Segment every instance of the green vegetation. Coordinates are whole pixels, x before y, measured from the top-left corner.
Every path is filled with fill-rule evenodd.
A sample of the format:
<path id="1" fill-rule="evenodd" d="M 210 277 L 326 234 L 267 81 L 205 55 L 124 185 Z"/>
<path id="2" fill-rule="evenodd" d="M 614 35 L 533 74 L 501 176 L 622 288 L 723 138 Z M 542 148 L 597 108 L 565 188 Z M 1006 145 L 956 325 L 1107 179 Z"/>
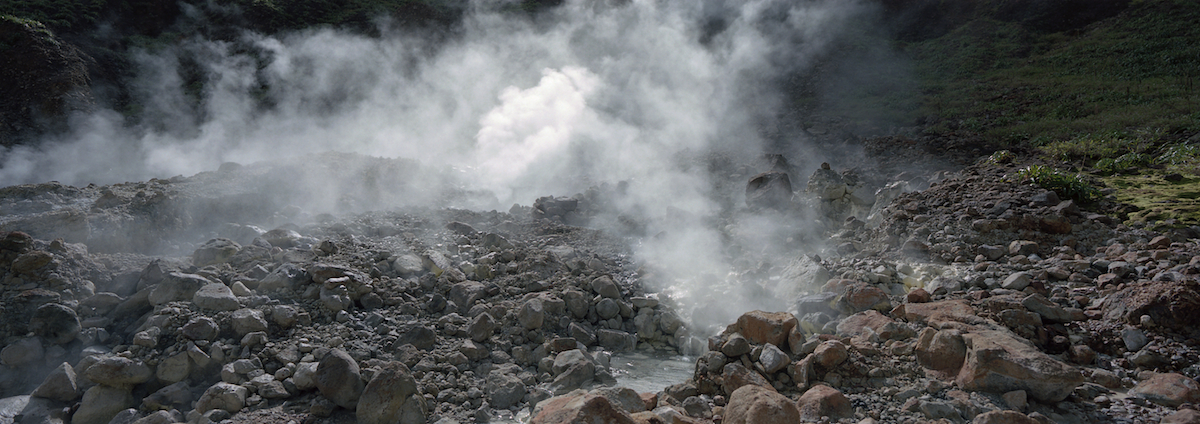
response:
<path id="1" fill-rule="evenodd" d="M 0 0 L 0 15 L 9 15 L 13 18 L 39 22 L 54 29 L 67 30 L 93 26 L 98 20 L 106 4 L 106 0 Z"/>
<path id="2" fill-rule="evenodd" d="M 1100 191 L 1083 176 L 1079 174 L 1069 174 L 1044 165 L 1031 165 L 1017 171 L 1012 178 L 1015 182 L 1029 182 L 1049 190 L 1053 191 L 1061 197 L 1068 198 L 1084 203 L 1088 203 L 1098 200 L 1102 197 Z"/>
<path id="3" fill-rule="evenodd" d="M 1132 205 L 1134 210 L 1128 214 L 1128 221 L 1137 222 L 1156 223 L 1156 227 L 1170 227 L 1184 225 L 1200 225 L 1200 177 L 1175 175 L 1130 175 L 1105 177 L 1103 183 L 1118 190 L 1114 194 L 1118 202 Z"/>
<path id="4" fill-rule="evenodd" d="M 1013 22 L 1001 22 L 983 15 L 940 37 L 906 45 L 915 60 L 923 91 L 922 114 L 929 118 L 931 133 L 965 132 L 1002 146 L 1035 147 L 1051 145 L 1047 153 L 1058 154 L 1061 149 L 1053 144 L 1084 139 L 1140 138 L 1141 133 L 1153 136 L 1140 142 L 1160 143 L 1200 132 L 1200 93 L 1195 84 L 1200 75 L 1200 25 L 1200 3 L 1183 0 L 1146 0 L 1133 3 L 1119 16 L 1095 23 L 1078 31 L 1042 33 Z M 1139 149 L 1123 149 L 1105 144 L 1113 157 Z"/>

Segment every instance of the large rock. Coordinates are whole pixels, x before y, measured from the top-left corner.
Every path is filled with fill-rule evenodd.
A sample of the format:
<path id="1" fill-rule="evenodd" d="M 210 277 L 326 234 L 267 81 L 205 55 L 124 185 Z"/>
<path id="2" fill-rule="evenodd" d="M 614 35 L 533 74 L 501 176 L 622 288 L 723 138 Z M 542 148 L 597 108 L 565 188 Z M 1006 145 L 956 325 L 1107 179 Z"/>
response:
<path id="1" fill-rule="evenodd" d="M 517 377 L 509 373 L 504 372 L 500 370 L 493 370 L 487 377 L 486 389 L 489 396 L 489 402 L 492 407 L 506 409 L 518 404 L 525 396 L 527 389 L 526 385 Z"/>
<path id="2" fill-rule="evenodd" d="M 634 424 L 635 422 L 628 412 L 615 405 L 606 397 L 579 391 L 566 394 L 548 399 L 537 404 L 530 424 Z"/>
<path id="3" fill-rule="evenodd" d="M 356 407 L 357 423 L 364 424 L 419 423 L 425 422 L 428 409 L 424 398 L 418 389 L 417 383 L 403 363 L 392 361 L 382 366 L 363 390 Z"/>
<path id="4" fill-rule="evenodd" d="M 760 374 L 754 370 L 744 366 L 739 362 L 733 362 L 724 365 L 722 369 L 722 375 L 723 387 L 726 394 L 730 395 L 738 389 L 748 385 L 754 385 L 770 387 L 770 382 Z"/>
<path id="5" fill-rule="evenodd" d="M 1066 398 L 1084 379 L 1079 370 L 1042 352 L 1028 342 L 1006 331 L 992 330 L 982 330 L 962 335 L 967 347 L 967 355 L 957 378 L 958 385 L 965 390 L 1004 393 L 1016 390 L 1024 390 L 1032 397 L 1044 402 L 1059 402 Z"/>
<path id="6" fill-rule="evenodd" d="M 364 387 L 361 377 L 359 364 L 344 351 L 340 349 L 333 349 L 319 362 L 313 377 L 314 383 L 321 394 L 343 408 L 355 409 Z"/>
<path id="7" fill-rule="evenodd" d="M 231 321 L 233 329 L 240 338 L 251 332 L 268 331 L 268 325 L 262 312 L 256 309 L 243 308 L 233 312 L 231 316 Z"/>
<path id="8" fill-rule="evenodd" d="M 923 323 L 939 329 L 945 323 L 972 323 L 981 320 L 976 316 L 975 311 L 966 299 L 954 299 L 942 301 L 925 303 L 908 303 L 901 305 L 904 309 L 900 312 L 906 321 L 917 323 Z"/>
<path id="9" fill-rule="evenodd" d="M 759 362 L 763 368 L 764 372 L 771 374 L 779 371 L 786 367 L 790 362 L 790 357 L 784 352 L 773 344 L 767 344 L 763 346 L 759 359 Z"/>
<path id="10" fill-rule="evenodd" d="M 784 210 L 790 205 L 793 194 L 790 178 L 786 172 L 773 171 L 761 173 L 752 177 L 747 184 L 745 192 L 746 203 L 751 209 L 766 208 Z"/>
<path id="11" fill-rule="evenodd" d="M 733 391 L 727 402 L 723 424 L 772 424 L 799 423 L 801 418 L 800 411 L 796 404 L 785 396 L 771 389 L 757 385 L 745 385 Z"/>
<path id="12" fill-rule="evenodd" d="M 1200 403 L 1200 385 L 1193 379 L 1177 373 L 1161 373 L 1152 376 L 1140 382 L 1132 389 L 1130 393 L 1168 407 L 1177 407 L 1185 403 Z"/>
<path id="13" fill-rule="evenodd" d="M 517 319 L 525 329 L 534 330 L 542 327 L 545 317 L 545 313 L 541 299 L 530 299 L 523 304 L 518 312 Z"/>
<path id="14" fill-rule="evenodd" d="M 12 367 L 17 367 L 30 364 L 39 361 L 43 358 L 45 351 L 39 338 L 35 337 L 26 337 L 15 341 L 0 350 L 0 364 Z"/>
<path id="15" fill-rule="evenodd" d="M 850 402 L 839 390 L 823 385 L 816 385 L 807 390 L 796 402 L 800 411 L 801 419 L 808 421 L 817 421 L 826 416 L 836 419 L 853 417 L 854 412 Z"/>
<path id="16" fill-rule="evenodd" d="M 241 305 L 229 287 L 220 283 L 209 283 L 197 290 L 192 299 L 192 300 L 199 308 L 220 311 L 232 311 L 241 308 Z"/>
<path id="17" fill-rule="evenodd" d="M 965 359 L 967 350 L 961 331 L 951 329 L 943 330 L 935 330 L 928 327 L 920 333 L 914 352 L 918 362 L 923 367 L 938 371 L 948 372 L 955 374 L 959 371 Z"/>
<path id="18" fill-rule="evenodd" d="M 1163 418 L 1160 424 L 1200 424 L 1200 411 L 1193 409 L 1181 409 L 1176 412 L 1169 415 Z"/>
<path id="19" fill-rule="evenodd" d="M 492 316 L 488 313 L 484 312 L 473 318 L 469 323 L 466 330 L 470 338 L 476 342 L 483 342 L 489 339 L 494 333 L 498 325 Z"/>
<path id="20" fill-rule="evenodd" d="M 847 346 L 840 341 L 834 340 L 830 340 L 821 343 L 812 354 L 816 364 L 828 369 L 835 367 L 845 361 L 849 356 L 849 350 Z"/>
<path id="21" fill-rule="evenodd" d="M 136 405 L 136 401 L 128 388 L 118 388 L 102 384 L 97 384 L 86 391 L 80 403 L 79 408 L 72 417 L 71 424 L 106 424 L 121 411 Z"/>
<path id="22" fill-rule="evenodd" d="M 163 280 L 155 286 L 149 294 L 148 299 L 151 305 L 158 306 L 174 301 L 191 300 L 197 291 L 211 282 L 201 275 L 173 272 L 164 276 Z"/>
<path id="23" fill-rule="evenodd" d="M 737 319 L 737 332 L 754 344 L 772 344 L 778 347 L 786 347 L 788 335 L 799 321 L 789 312 L 768 312 L 756 310 L 744 314 Z"/>
<path id="24" fill-rule="evenodd" d="M 70 364 L 63 362 L 45 378 L 41 384 L 33 391 L 32 396 L 40 397 L 54 400 L 62 402 L 71 402 L 79 398 L 80 394 L 75 371 Z"/>
<path id="25" fill-rule="evenodd" d="M 29 323 L 29 329 L 47 342 L 53 344 L 64 344 L 73 341 L 79 334 L 81 330 L 81 324 L 75 311 L 69 307 L 55 303 L 49 303 L 37 308 Z"/>
<path id="26" fill-rule="evenodd" d="M 1124 288 L 1107 296 L 1103 306 L 1104 319 L 1124 322 L 1134 325 L 1140 325 L 1142 315 L 1149 315 L 1152 321 L 1157 325 L 1176 330 L 1186 330 L 1200 326 L 1200 315 L 1194 312 L 1200 310 L 1200 283 L 1193 279 L 1186 279 L 1178 282 L 1168 281 L 1145 281 L 1128 285 Z"/>
<path id="27" fill-rule="evenodd" d="M 886 316 L 875 310 L 866 310 L 847 317 L 837 324 L 837 334 L 853 337 L 864 334 L 868 331 L 878 334 L 885 325 L 896 322 L 891 318 Z"/>
<path id="28" fill-rule="evenodd" d="M 196 401 L 195 406 L 196 411 L 203 413 L 211 410 L 218 409 L 233 413 L 240 411 L 245 405 L 248 393 L 248 389 L 243 386 L 223 382 L 219 382 L 205 390 L 201 397 Z"/>
<path id="29" fill-rule="evenodd" d="M 216 238 L 208 241 L 195 250 L 193 254 L 193 264 L 198 267 L 202 267 L 214 264 L 226 263 L 243 248 L 237 243 L 231 240 L 224 238 Z"/>
<path id="30" fill-rule="evenodd" d="M 127 387 L 149 381 L 152 376 L 152 372 L 150 368 L 140 361 L 118 356 L 103 357 L 98 361 L 84 370 L 83 375 L 89 380 L 96 383 L 117 387 Z"/>
<path id="31" fill-rule="evenodd" d="M 889 299 L 888 294 L 876 286 L 864 283 L 855 283 L 847 287 L 845 292 L 838 298 L 836 306 L 842 313 L 851 314 L 870 309 L 885 311 L 892 309 Z"/>

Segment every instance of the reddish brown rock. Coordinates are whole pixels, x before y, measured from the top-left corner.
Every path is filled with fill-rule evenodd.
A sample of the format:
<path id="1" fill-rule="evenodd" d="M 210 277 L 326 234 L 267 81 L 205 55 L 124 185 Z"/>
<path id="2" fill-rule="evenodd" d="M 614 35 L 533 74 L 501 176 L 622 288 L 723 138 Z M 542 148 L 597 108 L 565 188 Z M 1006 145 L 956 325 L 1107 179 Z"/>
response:
<path id="1" fill-rule="evenodd" d="M 1200 385 L 1193 379 L 1177 373 L 1163 373 L 1154 375 L 1140 382 L 1132 389 L 1130 393 L 1167 407 L 1177 407 L 1184 403 L 1200 403 Z"/>
<path id="2" fill-rule="evenodd" d="M 800 422 L 801 414 L 796 404 L 786 397 L 769 388 L 756 385 L 746 385 L 736 390 L 731 394 L 725 409 L 724 424 L 773 424 L 796 423 Z"/>
<path id="3" fill-rule="evenodd" d="M 1038 421 L 1026 415 L 1016 411 L 1007 411 L 992 411 L 982 414 L 976 416 L 971 424 L 1040 424 Z"/>
<path id="4" fill-rule="evenodd" d="M 798 320 L 789 312 L 767 312 L 756 310 L 744 314 L 738 318 L 737 324 L 738 332 L 751 342 L 759 345 L 769 343 L 782 348 L 787 348 L 788 334 L 797 326 Z"/>
<path id="5" fill-rule="evenodd" d="M 928 303 L 912 303 L 904 305 L 903 315 L 904 319 L 910 322 L 926 323 L 931 326 L 938 327 L 945 322 L 961 322 L 970 323 L 979 320 L 970 304 L 965 299 L 955 299 Z"/>
<path id="6" fill-rule="evenodd" d="M 837 326 L 837 334 L 853 337 L 864 334 L 869 330 L 878 334 L 883 327 L 888 324 L 895 321 L 875 310 L 867 310 L 850 316 L 841 321 Z"/>
<path id="7" fill-rule="evenodd" d="M 892 309 L 887 293 L 881 289 L 872 285 L 864 283 L 855 283 L 848 287 L 845 293 L 838 298 L 836 305 L 843 313 L 851 314 L 870 309 L 873 309 L 886 311 Z"/>
<path id="8" fill-rule="evenodd" d="M 961 332 L 957 330 L 934 330 L 928 327 L 920 333 L 914 350 L 919 364 L 926 368 L 938 371 L 957 373 L 963 363 L 967 353 L 967 349 Z"/>
<path id="9" fill-rule="evenodd" d="M 639 393 L 639 396 L 643 403 L 644 409 L 648 411 L 652 410 L 657 407 L 658 403 L 658 397 L 657 393 L 646 392 L 644 393 Z"/>
<path id="10" fill-rule="evenodd" d="M 631 415 L 613 404 L 605 397 L 586 393 L 582 391 L 577 391 L 549 399 L 538 404 L 534 417 L 529 423 L 534 424 L 576 424 L 580 423 L 597 424 L 634 424 L 635 422 Z"/>
<path id="11" fill-rule="evenodd" d="M 931 297 L 930 293 L 923 288 L 917 288 L 909 292 L 906 296 L 906 303 L 926 303 L 931 301 Z"/>
<path id="12" fill-rule="evenodd" d="M 1058 402 L 1066 398 L 1084 379 L 1079 370 L 1042 352 L 1030 343 L 1007 331 L 991 330 L 981 330 L 962 335 L 968 351 L 965 360 L 957 378 L 957 383 L 963 390 L 1002 393 L 1017 390 L 1024 390 L 1032 397 L 1044 402 Z"/>
<path id="13" fill-rule="evenodd" d="M 1163 418 L 1160 422 L 1160 424 L 1200 424 L 1200 411 L 1192 409 L 1182 409 Z"/>
<path id="14" fill-rule="evenodd" d="M 1104 319 L 1124 322 L 1134 325 L 1140 325 L 1141 315 L 1149 315 L 1152 321 L 1157 325 L 1176 330 L 1187 330 L 1200 325 L 1200 314 L 1194 313 L 1200 310 L 1200 282 L 1190 278 L 1182 281 L 1145 281 L 1132 284 L 1108 296 L 1103 305 Z"/>
<path id="15" fill-rule="evenodd" d="M 828 369 L 838 365 L 845 361 L 849 356 L 848 347 L 840 341 L 830 340 L 822 343 L 818 346 L 812 355 L 816 364 Z"/>
<path id="16" fill-rule="evenodd" d="M 839 390 L 823 385 L 816 385 L 805 392 L 796 402 L 800 411 L 801 419 L 808 421 L 818 421 L 823 415 L 836 419 L 853 417 L 853 409 L 849 400 Z"/>

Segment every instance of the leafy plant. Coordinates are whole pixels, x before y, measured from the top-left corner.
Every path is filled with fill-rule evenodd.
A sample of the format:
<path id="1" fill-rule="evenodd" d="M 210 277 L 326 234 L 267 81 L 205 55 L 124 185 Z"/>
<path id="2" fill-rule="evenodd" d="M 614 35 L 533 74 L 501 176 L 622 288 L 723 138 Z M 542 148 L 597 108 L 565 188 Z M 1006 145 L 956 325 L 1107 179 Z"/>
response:
<path id="1" fill-rule="evenodd" d="M 1103 175 L 1110 175 L 1120 173 L 1125 173 L 1154 164 L 1154 158 L 1145 154 L 1131 152 L 1122 155 L 1116 158 L 1105 158 L 1096 162 L 1095 166 Z"/>
<path id="2" fill-rule="evenodd" d="M 1073 199 L 1086 204 L 1100 199 L 1103 194 L 1080 174 L 1069 174 L 1044 165 L 1031 165 L 1018 170 L 1013 176 L 1013 180 L 1017 182 L 1029 182 L 1046 189 L 1053 191 L 1061 197 Z"/>
<path id="3" fill-rule="evenodd" d="M 988 157 L 985 162 L 992 165 L 996 165 L 1012 163 L 1015 159 L 1015 154 L 1008 150 L 1001 150 L 995 152 Z"/>

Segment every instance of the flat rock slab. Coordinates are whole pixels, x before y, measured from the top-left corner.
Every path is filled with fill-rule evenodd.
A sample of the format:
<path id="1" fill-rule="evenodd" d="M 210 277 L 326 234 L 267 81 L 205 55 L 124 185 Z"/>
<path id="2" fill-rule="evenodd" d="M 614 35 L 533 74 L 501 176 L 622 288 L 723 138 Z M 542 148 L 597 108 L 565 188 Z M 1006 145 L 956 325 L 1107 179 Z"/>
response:
<path id="1" fill-rule="evenodd" d="M 1084 379 L 1079 370 L 1042 352 L 1028 342 L 1009 332 L 994 330 L 983 330 L 962 335 L 967 347 L 966 359 L 957 377 L 958 384 L 965 390 L 1004 393 L 1016 390 L 1024 390 L 1032 397 L 1044 402 L 1058 402 L 1064 400 Z"/>

